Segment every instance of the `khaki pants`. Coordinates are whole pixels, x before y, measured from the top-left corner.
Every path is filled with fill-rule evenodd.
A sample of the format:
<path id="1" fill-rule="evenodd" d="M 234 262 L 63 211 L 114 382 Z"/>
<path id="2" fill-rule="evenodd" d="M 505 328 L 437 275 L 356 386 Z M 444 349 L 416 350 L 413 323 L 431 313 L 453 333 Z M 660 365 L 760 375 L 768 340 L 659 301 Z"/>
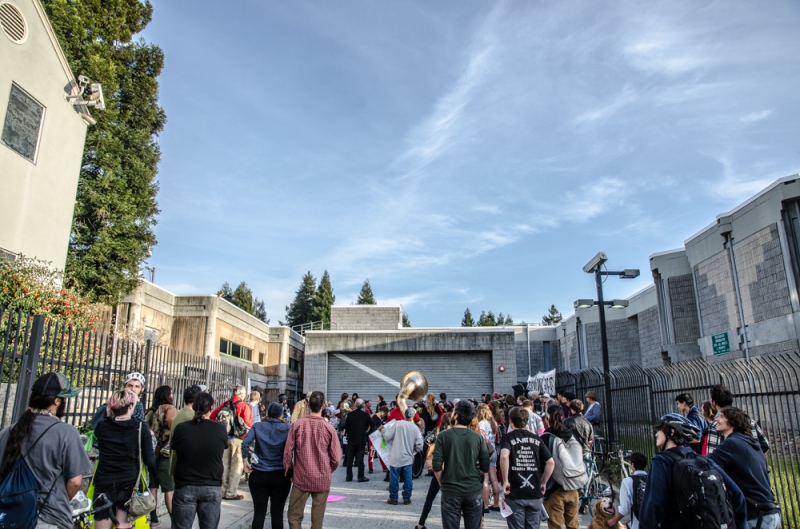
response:
<path id="1" fill-rule="evenodd" d="M 287 515 L 289 529 L 302 529 L 301 523 L 303 519 L 305 506 L 309 495 L 312 497 L 311 518 L 311 529 L 322 529 L 324 517 L 329 491 L 317 492 L 305 492 L 294 486 L 292 488 Z"/>
<path id="2" fill-rule="evenodd" d="M 223 452 L 223 468 L 222 493 L 223 499 L 228 498 L 232 498 L 238 495 L 238 488 L 243 469 L 242 452 L 241 453 L 242 440 L 237 438 L 229 440 L 229 447 Z"/>
<path id="3" fill-rule="evenodd" d="M 579 505 L 579 493 L 577 490 L 573 491 L 566 491 L 559 489 L 543 502 L 549 516 L 547 523 L 549 529 L 563 529 L 566 524 L 566 529 L 580 529 L 578 513 Z"/>

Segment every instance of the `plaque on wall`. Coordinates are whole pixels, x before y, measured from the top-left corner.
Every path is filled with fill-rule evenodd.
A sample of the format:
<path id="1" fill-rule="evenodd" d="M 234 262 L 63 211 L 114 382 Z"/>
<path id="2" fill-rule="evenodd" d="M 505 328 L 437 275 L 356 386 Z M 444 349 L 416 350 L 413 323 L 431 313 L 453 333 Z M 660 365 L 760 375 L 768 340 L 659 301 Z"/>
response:
<path id="1" fill-rule="evenodd" d="M 44 111 L 44 107 L 12 83 L 2 134 L 0 140 L 7 146 L 30 161 L 34 163 L 38 144 Z"/>

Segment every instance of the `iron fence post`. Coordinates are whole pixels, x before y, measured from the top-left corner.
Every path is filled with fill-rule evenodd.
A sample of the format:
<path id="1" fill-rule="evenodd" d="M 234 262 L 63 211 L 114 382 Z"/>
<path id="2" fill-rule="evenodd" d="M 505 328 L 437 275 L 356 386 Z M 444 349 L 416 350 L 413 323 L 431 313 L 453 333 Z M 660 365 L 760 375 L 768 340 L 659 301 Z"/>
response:
<path id="1" fill-rule="evenodd" d="M 36 378 L 45 320 L 45 315 L 34 315 L 33 319 L 30 338 L 27 350 L 20 369 L 12 419 L 12 423 L 16 423 L 20 417 L 27 409 L 28 398 L 33 384 Z"/>
<path id="2" fill-rule="evenodd" d="M 155 389 L 152 383 L 153 376 L 150 372 L 151 341 L 149 338 L 146 342 L 145 350 L 144 369 L 146 380 L 151 380 L 151 387 Z M 147 392 L 143 387 L 142 396 L 142 404 L 145 410 L 147 408 Z"/>
<path id="3" fill-rule="evenodd" d="M 213 363 L 211 356 L 205 356 L 205 385 L 209 388 L 211 387 L 211 383 Z"/>

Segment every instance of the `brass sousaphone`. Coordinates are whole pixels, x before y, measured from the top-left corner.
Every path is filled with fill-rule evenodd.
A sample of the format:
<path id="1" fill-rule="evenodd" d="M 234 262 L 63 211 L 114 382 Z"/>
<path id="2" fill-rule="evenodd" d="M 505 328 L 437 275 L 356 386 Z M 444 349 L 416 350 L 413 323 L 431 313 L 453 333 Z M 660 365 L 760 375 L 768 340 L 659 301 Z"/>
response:
<path id="1" fill-rule="evenodd" d="M 400 410 L 404 415 L 407 408 L 406 400 L 410 399 L 413 401 L 417 401 L 426 395 L 428 391 L 428 383 L 427 379 L 423 373 L 417 370 L 412 370 L 407 372 L 401 377 L 400 384 L 401 389 L 398 396 L 397 403 Z"/>

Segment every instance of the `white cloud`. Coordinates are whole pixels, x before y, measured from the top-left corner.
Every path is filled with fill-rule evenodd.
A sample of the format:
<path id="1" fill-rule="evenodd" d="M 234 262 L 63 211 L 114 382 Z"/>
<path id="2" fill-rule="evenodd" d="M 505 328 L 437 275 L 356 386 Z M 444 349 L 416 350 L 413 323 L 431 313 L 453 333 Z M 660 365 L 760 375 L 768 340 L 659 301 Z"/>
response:
<path id="1" fill-rule="evenodd" d="M 589 122 L 610 118 L 629 105 L 634 102 L 636 98 L 636 94 L 631 85 L 626 84 L 620 94 L 609 103 L 585 112 L 576 117 L 575 122 L 579 124 Z"/>
<path id="2" fill-rule="evenodd" d="M 773 109 L 765 109 L 760 111 L 750 113 L 743 116 L 738 119 L 743 122 L 753 122 L 760 121 L 768 117 L 773 114 Z"/>
<path id="3" fill-rule="evenodd" d="M 787 175 L 777 172 L 765 177 L 763 168 L 755 174 L 748 172 L 743 172 L 734 167 L 733 161 L 728 156 L 716 156 L 717 161 L 723 166 L 722 177 L 708 182 L 705 185 L 708 193 L 723 199 L 732 200 L 737 202 L 742 201 L 759 192 L 777 179 Z"/>

